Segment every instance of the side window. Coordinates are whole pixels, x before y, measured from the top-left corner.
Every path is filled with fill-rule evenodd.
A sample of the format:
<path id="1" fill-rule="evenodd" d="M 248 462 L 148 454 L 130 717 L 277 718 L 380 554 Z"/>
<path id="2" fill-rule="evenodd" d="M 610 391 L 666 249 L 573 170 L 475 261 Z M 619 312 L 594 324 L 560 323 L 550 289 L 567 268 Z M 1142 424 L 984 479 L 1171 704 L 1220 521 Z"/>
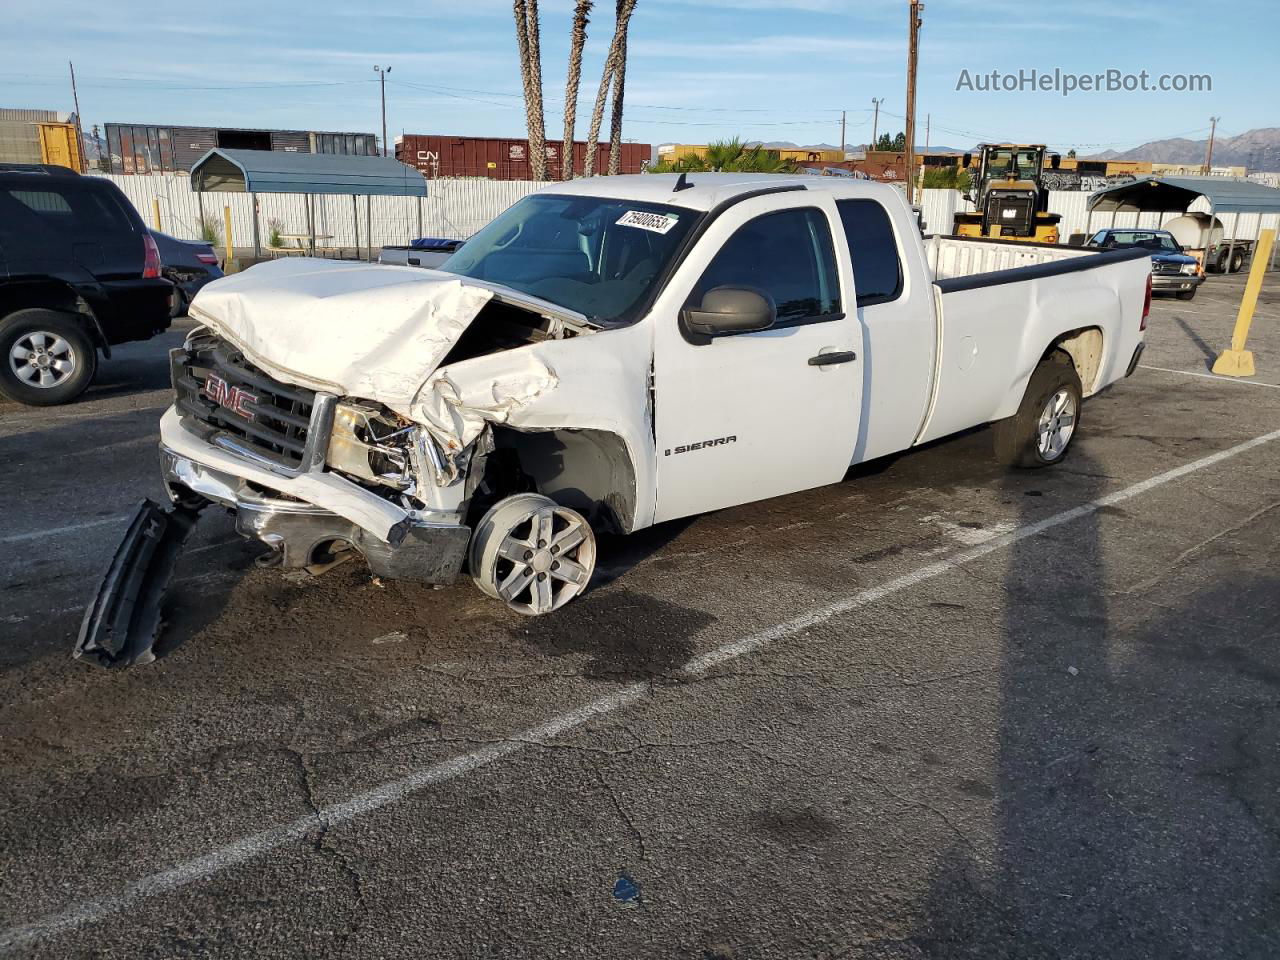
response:
<path id="1" fill-rule="evenodd" d="M 857 297 L 857 306 L 862 307 L 894 301 L 901 295 L 903 286 L 903 273 L 894 232 L 887 211 L 879 202 L 872 200 L 848 200 L 836 202 L 850 250 Z"/>
<path id="2" fill-rule="evenodd" d="M 745 223 L 729 238 L 702 275 L 689 300 L 691 304 L 700 304 L 706 291 L 723 286 L 749 287 L 768 292 L 777 306 L 777 327 L 827 319 L 840 312 L 840 294 L 831 236 L 824 213 L 814 208 L 799 208 L 767 214 Z"/>
<path id="3" fill-rule="evenodd" d="M 1090 240 L 1088 245 L 1101 247 L 1106 240 L 1107 234 L 1107 230 L 1101 230 L 1094 235 Z"/>
<path id="4" fill-rule="evenodd" d="M 119 238 L 121 233 L 133 231 L 132 223 L 112 196 L 105 191 L 78 186 L 55 189 L 10 189 L 8 194 L 54 232 L 69 240 L 90 242 Z"/>

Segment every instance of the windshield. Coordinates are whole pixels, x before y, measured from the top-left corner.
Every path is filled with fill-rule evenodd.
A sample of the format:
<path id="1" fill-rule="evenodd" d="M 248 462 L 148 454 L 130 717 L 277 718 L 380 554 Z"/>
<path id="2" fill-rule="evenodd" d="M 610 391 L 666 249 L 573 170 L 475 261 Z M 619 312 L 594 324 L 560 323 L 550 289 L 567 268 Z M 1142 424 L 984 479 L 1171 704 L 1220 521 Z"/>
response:
<path id="1" fill-rule="evenodd" d="M 1034 179 L 1039 177 L 1041 162 L 1038 150 L 1028 149 L 1014 151 L 1009 149 L 993 149 L 988 154 L 988 177 L 1003 178 L 1012 173 L 1016 179 Z"/>
<path id="2" fill-rule="evenodd" d="M 1176 253 L 1181 251 L 1180 247 L 1170 235 L 1146 231 L 1118 231 L 1111 234 L 1109 246 L 1128 247 L 1136 246 L 1148 249 Z"/>
<path id="3" fill-rule="evenodd" d="M 626 319 L 672 257 L 700 214 L 690 210 L 656 204 L 597 197 L 539 194 L 524 198 L 486 226 L 437 269 L 519 290 L 600 321 Z"/>

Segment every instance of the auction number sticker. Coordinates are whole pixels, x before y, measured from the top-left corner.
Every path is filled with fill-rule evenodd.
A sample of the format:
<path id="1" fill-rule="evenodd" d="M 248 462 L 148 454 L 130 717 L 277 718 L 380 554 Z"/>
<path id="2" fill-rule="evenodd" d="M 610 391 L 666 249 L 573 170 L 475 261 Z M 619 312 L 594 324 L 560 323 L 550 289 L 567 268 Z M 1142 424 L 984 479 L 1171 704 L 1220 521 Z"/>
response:
<path id="1" fill-rule="evenodd" d="M 632 210 L 627 212 L 616 221 L 617 225 L 630 226 L 662 234 L 669 232 L 678 223 L 678 216 L 674 214 L 666 214 Z"/>

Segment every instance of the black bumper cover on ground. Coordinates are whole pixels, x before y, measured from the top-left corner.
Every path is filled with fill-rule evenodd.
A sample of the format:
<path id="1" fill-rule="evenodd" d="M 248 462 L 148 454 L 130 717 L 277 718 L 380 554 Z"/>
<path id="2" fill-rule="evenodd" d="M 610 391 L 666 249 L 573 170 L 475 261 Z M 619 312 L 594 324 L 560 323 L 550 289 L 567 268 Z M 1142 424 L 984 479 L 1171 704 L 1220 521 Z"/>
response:
<path id="1" fill-rule="evenodd" d="M 73 653 L 76 658 L 89 660 L 103 667 L 121 667 L 153 661 L 156 657 L 153 649 L 161 624 L 161 604 L 183 546 L 206 502 L 163 507 L 148 499 L 140 504 L 84 617 Z"/>

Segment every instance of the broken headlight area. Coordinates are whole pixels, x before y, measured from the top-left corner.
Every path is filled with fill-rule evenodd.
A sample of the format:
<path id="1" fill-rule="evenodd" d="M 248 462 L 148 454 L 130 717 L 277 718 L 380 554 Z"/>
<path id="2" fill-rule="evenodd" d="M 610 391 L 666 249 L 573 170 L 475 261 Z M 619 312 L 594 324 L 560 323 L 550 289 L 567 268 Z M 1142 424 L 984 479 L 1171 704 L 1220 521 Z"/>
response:
<path id="1" fill-rule="evenodd" d="M 425 493 L 427 485 L 440 484 L 442 475 L 440 453 L 424 428 L 376 404 L 352 401 L 339 403 L 336 407 L 326 460 L 328 467 L 395 499 L 397 494 L 424 503 L 429 499 Z"/>

